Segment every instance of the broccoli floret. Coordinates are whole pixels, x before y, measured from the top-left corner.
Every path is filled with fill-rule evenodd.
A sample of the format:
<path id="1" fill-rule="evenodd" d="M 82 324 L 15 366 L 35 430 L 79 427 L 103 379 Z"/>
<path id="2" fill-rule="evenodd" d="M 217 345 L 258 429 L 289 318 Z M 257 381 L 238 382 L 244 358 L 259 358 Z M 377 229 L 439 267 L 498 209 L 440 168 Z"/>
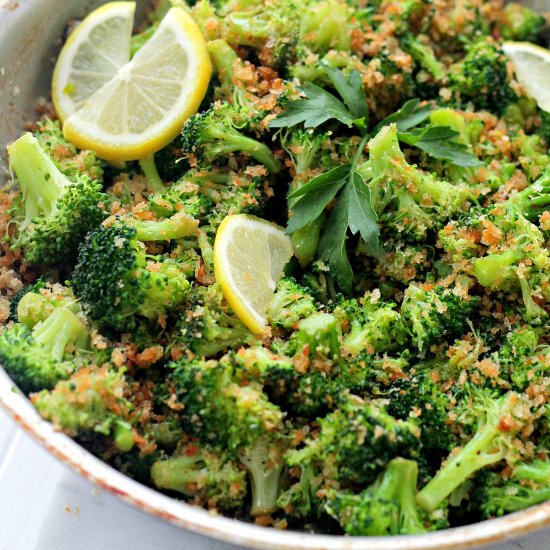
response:
<path id="1" fill-rule="evenodd" d="M 161 460 L 154 463 L 151 469 L 151 478 L 156 487 L 181 493 L 197 504 L 226 511 L 241 508 L 246 494 L 246 475 L 244 471 L 238 468 L 230 461 L 225 461 L 220 451 L 206 447 L 198 447 L 193 444 L 189 444 L 174 456 L 166 460 Z"/>
<path id="2" fill-rule="evenodd" d="M 341 362 L 340 347 L 340 336 L 341 332 L 338 320 L 334 315 L 326 313 L 317 312 L 312 314 L 299 322 L 298 329 L 293 335 L 292 345 L 295 346 L 295 356 L 299 357 L 307 363 L 311 361 L 318 361 L 331 364 Z"/>
<path id="3" fill-rule="evenodd" d="M 517 96 L 510 86 L 507 67 L 508 59 L 498 44 L 490 38 L 484 38 L 473 43 L 467 47 L 467 53 L 463 60 L 451 67 L 449 72 L 450 88 L 455 93 L 455 101 L 460 105 L 467 105 L 470 101 L 477 110 L 486 110 L 496 114 L 501 114 L 509 103 L 517 102 Z"/>
<path id="4" fill-rule="evenodd" d="M 253 336 L 244 324 L 230 309 L 224 298 L 219 283 L 207 286 L 194 286 L 189 293 L 186 304 L 187 310 L 177 327 L 173 340 L 177 345 L 189 350 L 194 354 L 200 357 L 211 357 L 228 348 L 236 348 L 241 345 L 253 341 Z"/>
<path id="5" fill-rule="evenodd" d="M 182 146 L 185 153 L 196 156 L 205 163 L 210 163 L 219 158 L 237 152 L 245 153 L 265 166 L 270 173 L 278 173 L 281 169 L 281 165 L 268 146 L 252 138 L 246 136 L 240 132 L 235 120 L 238 114 L 235 107 L 226 102 L 218 102 L 211 106 L 209 110 L 192 116 L 186 123 L 182 131 Z"/>
<path id="6" fill-rule="evenodd" d="M 514 443 L 519 431 L 531 420 L 529 412 L 530 407 L 523 396 L 510 391 L 502 397 L 487 390 L 472 391 L 473 400 L 467 399 L 465 414 L 477 421 L 477 429 L 472 437 L 457 453 L 453 453 L 436 474 L 422 489 L 417 496 L 417 502 L 425 511 L 433 511 L 458 487 L 473 474 L 477 471 L 504 460 L 511 463 L 518 459 L 520 453 Z"/>
<path id="7" fill-rule="evenodd" d="M 413 345 L 421 352 L 425 353 L 434 344 L 445 338 L 461 335 L 479 301 L 476 297 L 461 297 L 457 295 L 450 289 L 445 289 L 439 286 L 411 284 L 405 291 L 401 311 L 403 321 L 410 334 Z"/>
<path id="8" fill-rule="evenodd" d="M 500 14 L 497 29 L 503 39 L 515 41 L 523 41 L 537 43 L 541 42 L 541 36 L 543 31 L 546 27 L 546 19 L 541 15 L 534 12 L 528 7 L 514 2 L 505 5 Z"/>
<path id="9" fill-rule="evenodd" d="M 19 248 L 23 248 L 27 262 L 49 265 L 58 265 L 72 262 L 77 254 L 78 246 L 88 232 L 99 225 L 107 216 L 107 208 L 109 204 L 109 196 L 102 192 L 102 184 L 92 181 L 87 175 L 78 175 L 74 183 L 59 170 L 32 134 L 27 133 L 8 147 L 10 169 L 16 174 L 23 196 L 23 208 L 20 219 L 16 221 L 19 234 L 12 246 Z"/>
<path id="10" fill-rule="evenodd" d="M 413 417 L 419 418 L 421 427 L 422 461 L 426 462 L 429 468 L 433 470 L 438 468 L 442 460 L 451 450 L 453 443 L 453 438 L 450 432 L 447 420 L 448 409 L 452 408 L 448 397 L 442 390 L 430 377 L 428 373 L 421 373 L 409 378 L 397 378 L 383 395 L 389 399 L 387 407 L 388 413 L 398 419 L 407 419 Z"/>
<path id="11" fill-rule="evenodd" d="M 74 181 L 81 175 L 86 175 L 92 180 L 102 184 L 105 164 L 98 158 L 94 152 L 87 150 L 80 151 L 71 143 L 64 138 L 60 122 L 46 119 L 43 121 L 39 122 L 37 131 L 33 133 L 41 147 L 51 159 L 59 170 L 70 179 Z"/>
<path id="12" fill-rule="evenodd" d="M 424 279 L 431 265 L 431 261 L 434 254 L 432 250 L 428 247 L 419 245 L 410 245 L 403 243 L 398 243 L 394 246 L 390 247 L 377 259 L 376 272 L 382 281 L 388 279 L 407 284 L 411 281 L 417 279 Z"/>
<path id="13" fill-rule="evenodd" d="M 431 174 L 425 172 L 407 162 L 399 146 L 396 124 L 384 127 L 369 143 L 370 159 L 369 163 L 372 168 L 372 177 L 369 183 L 373 207 L 380 217 L 392 201 L 397 205 L 395 212 L 386 212 L 382 219 L 383 223 L 387 224 L 399 233 L 403 233 L 417 239 L 425 240 L 426 234 L 429 230 L 439 227 L 444 220 L 459 212 L 469 193 L 466 187 L 437 179 Z"/>
<path id="14" fill-rule="evenodd" d="M 499 366 L 500 377 L 510 382 L 515 390 L 524 392 L 532 384 L 540 384 L 550 371 L 550 346 L 539 346 L 539 330 L 531 326 L 516 328 L 511 332 L 507 334 L 498 352 L 493 354 L 493 358 Z"/>
<path id="15" fill-rule="evenodd" d="M 420 441 L 420 430 L 413 420 L 398 420 L 388 414 L 383 405 L 377 402 L 366 402 L 355 396 L 351 395 L 344 399 L 337 410 L 319 420 L 320 430 L 316 438 L 308 439 L 304 448 L 287 452 L 287 463 L 291 466 L 305 466 L 312 464 L 328 479 L 334 479 L 344 486 L 372 482 L 384 466 L 393 458 L 397 456 L 414 457 L 417 453 Z"/>
<path id="16" fill-rule="evenodd" d="M 489 482 L 482 492 L 481 506 L 484 518 L 499 516 L 521 510 L 550 499 L 550 462 L 546 460 L 537 460 L 532 462 L 520 463 L 514 469 L 510 478 L 504 480 L 501 475 L 493 474 L 489 477 Z"/>
<path id="17" fill-rule="evenodd" d="M 267 317 L 270 324 L 274 326 L 289 330 L 295 328 L 299 322 L 317 311 L 317 307 L 315 301 L 306 288 L 298 284 L 294 278 L 290 277 L 284 277 L 277 282 L 277 287 L 268 307 Z"/>
<path id="18" fill-rule="evenodd" d="M 54 389 L 50 391 L 45 390 L 32 396 L 33 404 L 43 418 L 52 422 L 55 427 L 63 431 L 68 435 L 85 441 L 94 442 L 100 434 L 100 441 L 110 438 L 121 453 L 131 451 L 134 444 L 134 436 L 130 421 L 132 406 L 124 396 L 129 390 L 122 370 L 115 371 L 104 365 L 101 369 L 82 368 L 69 379 L 58 382 Z"/>
<path id="19" fill-rule="evenodd" d="M 417 534 L 446 527 L 444 514 L 435 514 L 431 517 L 419 510 L 415 501 L 418 468 L 416 462 L 400 458 L 395 458 L 389 462 L 384 472 L 375 483 L 359 494 L 354 494 L 347 492 L 328 491 L 325 508 L 330 515 L 337 519 L 346 533 L 355 536 L 378 536 L 404 534 Z"/>
<path id="20" fill-rule="evenodd" d="M 300 351 L 293 358 L 275 354 L 262 347 L 241 348 L 233 358 L 236 368 L 244 373 L 243 375 L 262 384 L 264 390 L 272 401 L 293 415 L 306 418 L 315 418 L 335 408 L 347 392 L 364 389 L 368 381 L 368 365 L 360 361 L 336 364 L 331 361 L 323 360 L 318 356 L 313 362 Z"/>
<path id="21" fill-rule="evenodd" d="M 189 432 L 205 443 L 215 442 L 225 447 L 230 455 L 244 465 L 250 473 L 253 498 L 252 515 L 264 515 L 274 511 L 279 490 L 279 481 L 283 466 L 282 453 L 288 444 L 283 421 L 284 415 L 278 407 L 270 402 L 258 383 L 242 384 L 231 362 L 201 361 L 174 363 L 170 379 L 174 385 L 179 402 L 184 405 L 182 414 Z"/>
<path id="22" fill-rule="evenodd" d="M 123 218 L 106 227 L 102 226 L 88 235 L 81 247 L 71 283 L 75 293 L 88 307 L 91 318 L 98 321 L 106 329 L 119 331 L 135 329 L 139 317 L 154 320 L 182 303 L 186 296 L 190 285 L 179 266 L 176 260 L 146 255 L 144 241 L 162 241 L 182 238 L 196 232 L 196 222 L 183 213 L 179 213 L 163 221 L 141 221 Z"/>
<path id="23" fill-rule="evenodd" d="M 432 48 L 429 44 L 423 43 L 415 36 L 409 32 L 401 40 L 400 44 L 413 58 L 420 66 L 431 74 L 435 80 L 441 80 L 446 74 L 444 65 L 443 65 L 438 61 Z"/>
<path id="24" fill-rule="evenodd" d="M 373 353 L 384 352 L 403 347 L 408 340 L 408 336 L 400 314 L 396 311 L 394 303 L 382 301 L 378 292 L 366 293 L 361 300 L 351 299 L 342 302 L 338 307 L 335 313 L 349 329 L 344 335 L 342 341 L 342 346 L 345 352 L 355 356 L 362 352 Z"/>
<path id="25" fill-rule="evenodd" d="M 47 284 L 47 280 L 41 276 L 35 283 L 28 285 L 23 287 L 12 296 L 10 300 L 10 315 L 8 320 L 16 323 L 21 322 L 26 325 L 23 321 L 19 320 L 18 313 L 18 309 L 19 303 L 24 296 L 29 293 L 37 294 L 41 289 L 45 288 Z"/>
<path id="26" fill-rule="evenodd" d="M 298 481 L 280 493 L 276 504 L 289 516 L 300 518 L 306 518 L 313 515 L 318 517 L 321 512 L 321 500 L 317 497 L 316 492 L 319 483 L 314 476 L 314 469 L 310 466 L 305 466 L 300 469 L 300 477 Z"/>
<path id="27" fill-rule="evenodd" d="M 4 367 L 20 388 L 26 393 L 53 388 L 58 381 L 68 377 L 75 368 L 74 355 L 86 349 L 89 336 L 87 329 L 75 314 L 67 307 L 57 307 L 44 319 L 34 324 L 31 328 L 22 324 L 16 324 L 0 332 L 0 358 Z M 25 298 L 39 295 L 28 293 Z"/>

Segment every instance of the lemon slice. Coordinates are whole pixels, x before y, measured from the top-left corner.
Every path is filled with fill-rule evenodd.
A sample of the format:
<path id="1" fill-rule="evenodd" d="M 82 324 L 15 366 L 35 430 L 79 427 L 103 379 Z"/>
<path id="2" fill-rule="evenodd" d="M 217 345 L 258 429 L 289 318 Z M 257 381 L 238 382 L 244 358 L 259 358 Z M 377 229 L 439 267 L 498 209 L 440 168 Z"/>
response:
<path id="1" fill-rule="evenodd" d="M 537 103 L 540 108 L 546 112 L 550 112 L 550 50 L 541 47 L 527 42 L 505 42 L 503 45 L 503 50 L 513 63 L 518 79 L 528 93 Z"/>
<path id="2" fill-rule="evenodd" d="M 137 53 L 130 62 L 123 66 L 112 79 L 85 101 L 83 107 L 67 119 L 64 125 L 64 137 L 82 149 L 90 149 L 106 160 L 120 161 L 141 159 L 161 149 L 176 137 L 187 119 L 196 112 L 206 92 L 211 74 L 211 65 L 205 42 L 199 29 L 189 15 L 182 8 L 171 8 L 151 38 Z"/>
<path id="3" fill-rule="evenodd" d="M 278 280 L 282 276 L 285 265 L 294 254 L 291 241 L 282 228 L 256 217 L 244 215 L 233 215 L 225 218 L 219 226 L 214 245 L 214 268 L 216 279 L 220 283 L 223 294 L 232 309 L 254 334 L 259 334 L 265 331 L 267 310 Z"/>
<path id="4" fill-rule="evenodd" d="M 75 28 L 64 45 L 58 58 L 52 78 L 52 98 L 56 112 L 62 121 L 77 111 L 90 96 L 115 76 L 119 69 L 130 60 L 130 43 L 136 6 L 135 2 L 113 2 L 104 5 L 91 13 Z"/>

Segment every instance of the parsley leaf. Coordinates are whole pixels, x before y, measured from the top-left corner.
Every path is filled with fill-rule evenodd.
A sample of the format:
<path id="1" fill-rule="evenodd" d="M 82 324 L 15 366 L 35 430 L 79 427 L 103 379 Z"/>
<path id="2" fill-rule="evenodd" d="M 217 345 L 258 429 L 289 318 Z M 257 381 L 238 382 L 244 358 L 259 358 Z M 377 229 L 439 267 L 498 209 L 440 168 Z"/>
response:
<path id="1" fill-rule="evenodd" d="M 269 123 L 270 128 L 278 128 L 291 127 L 304 122 L 304 127 L 309 128 L 317 127 L 328 120 L 334 118 L 351 128 L 354 118 L 343 103 L 333 95 L 321 88 L 311 83 L 306 83 L 298 89 L 305 94 L 306 99 L 298 99 L 289 103 L 285 111 Z"/>
<path id="2" fill-rule="evenodd" d="M 350 292 L 353 284 L 353 271 L 347 255 L 346 245 L 348 224 L 348 215 L 347 206 L 349 202 L 349 191 L 347 185 L 341 195 L 340 199 L 335 206 L 328 220 L 319 243 L 319 253 L 321 258 L 327 262 L 332 276 L 334 276 L 339 286 L 346 292 Z"/>
<path id="3" fill-rule="evenodd" d="M 412 99 L 404 103 L 401 108 L 378 123 L 371 133 L 374 137 L 381 128 L 395 122 L 398 130 L 403 132 L 418 125 L 429 117 L 430 113 L 433 109 L 433 105 L 427 104 L 419 107 L 420 100 L 416 99 Z"/>
<path id="4" fill-rule="evenodd" d="M 360 234 L 370 252 L 375 255 L 379 248 L 379 231 L 376 214 L 371 206 L 369 189 L 362 177 L 355 169 L 354 164 L 347 164 L 338 167 L 315 178 L 289 196 L 290 199 L 299 199 L 292 207 L 292 212 L 286 232 L 292 233 L 318 218 L 330 202 L 336 197 L 336 202 L 331 214 L 324 227 L 319 247 L 321 257 L 327 262 L 332 273 L 343 290 L 350 291 L 353 279 L 353 272 L 347 256 L 346 243 L 348 228 L 353 235 Z"/>
<path id="5" fill-rule="evenodd" d="M 290 195 L 289 199 L 301 198 L 291 207 L 293 215 L 290 217 L 286 233 L 290 234 L 302 228 L 310 222 L 316 219 L 321 214 L 328 203 L 333 199 L 343 186 L 347 184 L 349 177 L 351 165 L 342 165 L 316 177 Z"/>
<path id="6" fill-rule="evenodd" d="M 355 126 L 364 132 L 368 121 L 368 107 L 361 77 L 355 70 L 347 78 L 342 71 L 325 66 L 323 68 L 342 100 L 338 99 L 335 95 L 309 82 L 298 88 L 306 97 L 292 101 L 287 105 L 286 110 L 269 123 L 269 127 L 274 128 L 292 127 L 303 122 L 305 128 L 314 128 L 331 119 L 335 119 L 349 127 Z"/>
<path id="7" fill-rule="evenodd" d="M 356 120 L 363 119 L 365 127 L 368 122 L 368 106 L 361 75 L 357 71 L 353 71 L 347 80 L 342 71 L 326 66 L 322 66 L 325 72 L 331 81 L 333 85 L 341 97 L 349 111 Z"/>
<path id="8" fill-rule="evenodd" d="M 458 166 L 465 167 L 475 167 L 483 164 L 475 155 L 468 151 L 467 146 L 454 140 L 460 134 L 446 126 L 426 126 L 426 127 L 408 132 L 399 132 L 398 135 L 399 140 L 409 145 L 417 147 L 436 158 L 446 160 Z"/>

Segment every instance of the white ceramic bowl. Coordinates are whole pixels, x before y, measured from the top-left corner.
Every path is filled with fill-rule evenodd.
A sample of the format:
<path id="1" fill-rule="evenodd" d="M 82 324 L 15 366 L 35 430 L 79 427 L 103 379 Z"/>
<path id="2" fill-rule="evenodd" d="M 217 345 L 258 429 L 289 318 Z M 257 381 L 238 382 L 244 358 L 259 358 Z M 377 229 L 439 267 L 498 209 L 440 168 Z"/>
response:
<path id="1" fill-rule="evenodd" d="M 229 542 L 262 549 L 309 550 L 447 550 L 479 546 L 518 536 L 550 524 L 550 502 L 504 517 L 462 527 L 423 535 L 391 537 L 353 537 L 314 535 L 261 527 L 211 514 L 204 510 L 176 500 L 132 480 L 98 459 L 65 435 L 54 431 L 49 423 L 41 419 L 29 402 L 0 367 L 0 404 L 22 428 L 60 460 L 85 477 L 137 507 L 163 520 L 204 535 Z M 36 119 L 35 108 L 38 98 L 47 96 L 54 59 L 59 46 L 59 40 L 68 19 L 81 17 L 102 2 L 87 0 L 0 0 L 0 148 L 4 152 L 6 144 L 18 137 L 26 122 Z M 7 171 L 3 152 L 0 157 L 0 182 L 6 179 Z M 138 1 L 141 8 L 147 3 Z"/>

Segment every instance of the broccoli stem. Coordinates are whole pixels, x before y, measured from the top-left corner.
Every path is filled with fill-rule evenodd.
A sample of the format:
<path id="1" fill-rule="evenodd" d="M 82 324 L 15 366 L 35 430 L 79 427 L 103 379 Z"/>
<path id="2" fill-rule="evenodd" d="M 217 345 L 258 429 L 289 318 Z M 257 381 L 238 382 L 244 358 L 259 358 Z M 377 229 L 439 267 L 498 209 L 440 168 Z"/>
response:
<path id="1" fill-rule="evenodd" d="M 496 463 L 505 458 L 506 454 L 506 442 L 504 438 L 511 437 L 511 432 L 502 432 L 499 427 L 500 418 L 511 412 L 516 400 L 514 394 L 509 394 L 504 397 L 503 403 L 498 405 L 498 409 L 484 413 L 491 416 L 478 429 L 473 438 L 457 453 L 448 461 L 416 496 L 416 500 L 419 506 L 427 511 L 433 511 L 459 486 L 469 477 L 480 469 Z"/>
<path id="2" fill-rule="evenodd" d="M 158 461 L 154 463 L 151 469 L 151 477 L 155 485 L 159 488 L 176 491 L 188 496 L 195 494 L 191 491 L 192 485 L 196 483 L 200 472 L 197 468 L 197 462 L 193 457 L 185 456 L 180 457 L 172 458 L 168 460 Z"/>
<path id="3" fill-rule="evenodd" d="M 298 330 L 296 333 L 296 341 L 298 353 L 303 353 L 307 351 L 311 358 L 319 356 L 332 360 L 337 360 L 340 356 L 340 330 L 338 322 L 334 315 L 326 313 L 315 313 L 300 322 Z"/>
<path id="4" fill-rule="evenodd" d="M 142 242 L 153 241 L 165 241 L 179 239 L 196 234 L 199 222 L 183 212 L 178 212 L 170 218 L 158 221 L 144 221 L 133 219 L 126 220 L 130 226 L 136 229 L 137 233 L 137 239 Z"/>
<path id="5" fill-rule="evenodd" d="M 148 190 L 150 193 L 161 192 L 165 190 L 165 186 L 159 174 L 155 163 L 154 154 L 152 154 L 140 160 L 139 159 L 139 164 L 147 180 Z"/>
<path id="6" fill-rule="evenodd" d="M 86 329 L 74 313 L 65 308 L 58 308 L 46 319 L 35 326 L 32 332 L 35 341 L 40 344 L 45 351 L 55 360 L 61 361 L 64 357 L 68 346 L 72 345 L 78 348 L 85 348 L 88 337 L 88 333 Z"/>
<path id="7" fill-rule="evenodd" d="M 433 50 L 430 46 L 420 43 L 416 38 L 411 35 L 408 35 L 406 40 L 407 48 L 412 57 L 437 80 L 440 80 L 446 75 L 444 67 L 436 58 Z"/>
<path id="8" fill-rule="evenodd" d="M 476 259 L 474 265 L 474 273 L 478 281 L 482 286 L 493 289 L 505 289 L 510 282 L 516 279 L 514 270 L 512 266 L 524 257 L 524 253 L 520 251 L 511 249 L 500 253 L 495 253 Z"/>
<path id="9" fill-rule="evenodd" d="M 37 139 L 31 133 L 27 133 L 8 147 L 10 171 L 15 172 L 22 191 L 25 209 L 25 219 L 19 226 L 20 232 L 28 227 L 38 215 L 50 215 L 55 212 L 57 200 L 63 195 L 65 188 L 72 183 L 62 174 L 40 145 Z"/>
<path id="10" fill-rule="evenodd" d="M 399 516 L 400 534 L 415 534 L 427 532 L 420 519 L 415 498 L 418 473 L 418 466 L 415 461 L 397 458 L 390 462 L 388 466 L 388 471 L 394 471 L 396 476 L 401 480 L 399 486 L 394 496 L 399 502 Z"/>
<path id="11" fill-rule="evenodd" d="M 265 515 L 274 512 L 277 508 L 277 499 L 279 491 L 279 482 L 283 466 L 283 462 L 277 450 L 272 451 L 270 444 L 264 438 L 260 438 L 251 448 L 244 450 L 241 454 L 240 459 L 247 469 L 250 475 L 252 498 L 251 515 L 256 516 Z"/>
<path id="12" fill-rule="evenodd" d="M 236 53 L 226 41 L 219 39 L 207 42 L 207 48 L 214 66 L 218 73 L 219 78 L 223 85 L 230 89 L 234 87 L 233 79 L 234 73 L 233 64 L 238 57 Z"/>
<path id="13" fill-rule="evenodd" d="M 302 268 L 304 268 L 311 263 L 316 256 L 319 244 L 321 230 L 325 220 L 324 214 L 321 214 L 318 218 L 307 224 L 302 228 L 294 232 L 291 237 L 294 252 Z"/>
<path id="14" fill-rule="evenodd" d="M 220 140 L 213 148 L 214 157 L 224 156 L 230 153 L 239 151 L 247 153 L 253 158 L 262 164 L 272 173 L 277 173 L 281 170 L 281 166 L 279 162 L 274 156 L 270 148 L 254 139 L 245 136 L 235 130 L 228 132 L 213 128 L 209 130 L 212 138 Z"/>

